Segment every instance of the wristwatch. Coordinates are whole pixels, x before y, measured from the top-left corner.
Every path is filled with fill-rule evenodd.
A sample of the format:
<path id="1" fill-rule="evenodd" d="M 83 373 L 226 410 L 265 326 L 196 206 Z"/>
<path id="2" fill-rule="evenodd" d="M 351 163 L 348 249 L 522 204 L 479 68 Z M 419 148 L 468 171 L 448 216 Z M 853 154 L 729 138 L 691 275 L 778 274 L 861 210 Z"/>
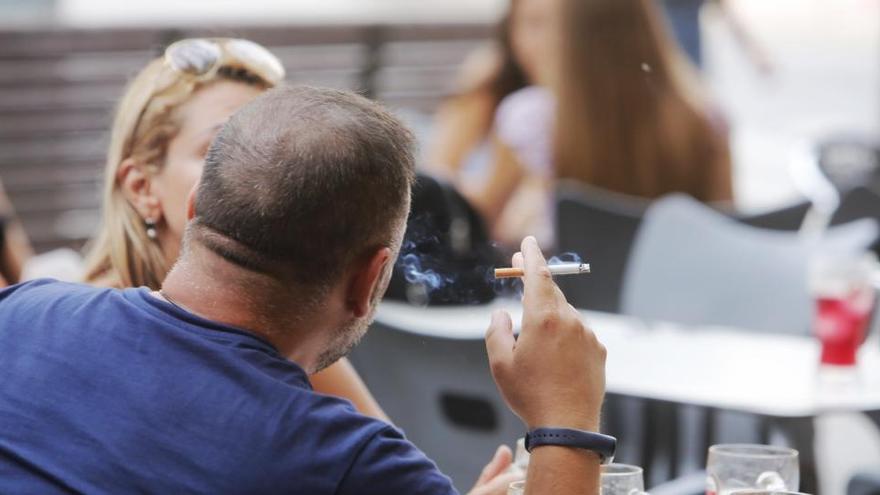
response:
<path id="1" fill-rule="evenodd" d="M 528 432 L 525 437 L 525 448 L 529 452 L 536 447 L 544 445 L 564 446 L 588 450 L 596 453 L 599 457 L 602 464 L 610 464 L 613 460 L 616 449 L 617 441 L 615 437 L 598 433 L 574 429 L 562 428 L 551 428 L 537 428 Z"/>

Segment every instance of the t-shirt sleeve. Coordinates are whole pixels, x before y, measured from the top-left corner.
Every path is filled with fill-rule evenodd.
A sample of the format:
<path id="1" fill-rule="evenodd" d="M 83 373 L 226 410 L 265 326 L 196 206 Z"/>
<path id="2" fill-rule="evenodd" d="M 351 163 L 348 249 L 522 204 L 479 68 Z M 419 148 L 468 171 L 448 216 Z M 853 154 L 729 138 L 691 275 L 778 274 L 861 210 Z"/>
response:
<path id="1" fill-rule="evenodd" d="M 379 431 L 365 443 L 339 487 L 338 495 L 384 495 L 397 493 L 412 495 L 458 495 L 449 478 L 441 472 L 433 462 L 393 427 L 387 426 Z"/>
<path id="2" fill-rule="evenodd" d="M 524 166 L 533 174 L 540 177 L 546 177 L 551 174 L 553 133 L 555 121 L 555 99 L 548 90 L 534 85 L 517 91 L 504 98 L 496 111 L 494 131 L 498 139 L 512 151 L 520 162 Z"/>

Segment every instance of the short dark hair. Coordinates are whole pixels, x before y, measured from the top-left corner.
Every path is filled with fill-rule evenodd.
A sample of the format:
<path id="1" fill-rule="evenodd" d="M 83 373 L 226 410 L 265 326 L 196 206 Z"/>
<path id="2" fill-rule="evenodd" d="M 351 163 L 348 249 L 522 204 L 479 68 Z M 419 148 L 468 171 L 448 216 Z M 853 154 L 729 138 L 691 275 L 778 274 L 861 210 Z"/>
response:
<path id="1" fill-rule="evenodd" d="M 303 86 L 273 88 L 243 107 L 224 125 L 210 147 L 195 200 L 195 216 L 189 234 L 213 252 L 242 267 L 287 282 L 313 287 L 329 287 L 354 259 L 383 246 L 390 247 L 400 233 L 395 230 L 407 215 L 411 185 L 414 179 L 414 140 L 409 130 L 381 106 L 351 92 Z"/>

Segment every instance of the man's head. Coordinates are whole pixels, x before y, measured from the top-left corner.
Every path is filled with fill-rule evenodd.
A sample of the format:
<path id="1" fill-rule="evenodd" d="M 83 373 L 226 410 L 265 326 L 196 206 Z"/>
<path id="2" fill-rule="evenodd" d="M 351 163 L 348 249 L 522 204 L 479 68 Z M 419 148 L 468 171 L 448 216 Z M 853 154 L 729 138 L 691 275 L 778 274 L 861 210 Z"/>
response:
<path id="1" fill-rule="evenodd" d="M 344 308 L 349 316 L 320 363 L 324 367 L 350 349 L 362 334 L 387 283 L 402 238 L 414 173 L 413 138 L 401 123 L 375 103 L 348 92 L 307 87 L 282 87 L 267 92 L 239 110 L 220 131 L 210 148 L 200 182 L 190 208 L 193 219 L 185 237 L 185 244 L 198 244 L 250 275 L 296 295 L 300 308 Z"/>

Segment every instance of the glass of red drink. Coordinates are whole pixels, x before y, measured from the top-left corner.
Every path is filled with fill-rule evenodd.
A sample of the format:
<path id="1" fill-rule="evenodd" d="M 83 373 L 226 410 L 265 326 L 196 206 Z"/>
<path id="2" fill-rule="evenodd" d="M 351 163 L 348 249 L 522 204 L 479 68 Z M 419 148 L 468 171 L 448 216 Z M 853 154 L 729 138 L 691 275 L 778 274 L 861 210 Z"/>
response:
<path id="1" fill-rule="evenodd" d="M 867 328 L 872 316 L 875 302 L 875 292 L 872 282 L 877 263 L 876 257 L 871 253 L 818 256 L 812 260 L 810 268 L 810 288 L 816 303 L 814 326 L 815 333 L 822 345 L 820 362 L 824 365 L 850 367 L 856 364 L 857 352 L 865 337 Z"/>

